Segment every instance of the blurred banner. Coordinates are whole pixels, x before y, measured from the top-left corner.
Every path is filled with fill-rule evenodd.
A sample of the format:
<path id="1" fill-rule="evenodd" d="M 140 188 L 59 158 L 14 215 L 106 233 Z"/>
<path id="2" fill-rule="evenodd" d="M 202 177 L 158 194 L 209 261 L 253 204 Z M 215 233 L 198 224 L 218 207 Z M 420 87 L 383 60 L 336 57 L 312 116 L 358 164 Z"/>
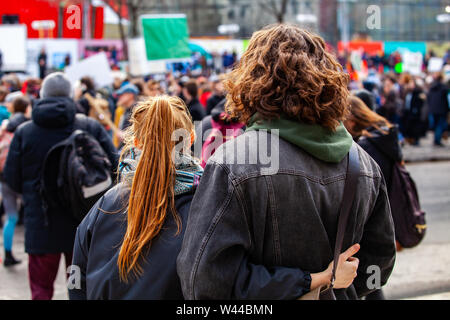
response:
<path id="1" fill-rule="evenodd" d="M 144 38 L 146 51 L 147 60 L 178 59 L 183 59 L 191 57 L 191 51 L 188 44 L 189 36 L 187 20 L 185 14 L 179 14 L 167 15 L 163 14 L 161 15 L 144 15 L 140 17 L 142 22 L 142 33 Z"/>
<path id="2" fill-rule="evenodd" d="M 424 56 L 425 56 L 427 48 L 426 47 L 426 43 L 424 42 L 405 42 L 392 41 L 388 41 L 384 42 L 384 51 L 386 55 L 389 55 L 397 50 L 400 54 L 406 51 L 413 52 L 419 52 Z"/>
<path id="3" fill-rule="evenodd" d="M 351 41 L 347 43 L 345 43 L 339 40 L 338 45 L 338 51 L 343 53 L 346 49 L 349 52 L 362 50 L 364 52 L 371 55 L 375 55 L 380 53 L 383 52 L 383 42 L 375 41 L 371 42 L 361 41 Z"/>

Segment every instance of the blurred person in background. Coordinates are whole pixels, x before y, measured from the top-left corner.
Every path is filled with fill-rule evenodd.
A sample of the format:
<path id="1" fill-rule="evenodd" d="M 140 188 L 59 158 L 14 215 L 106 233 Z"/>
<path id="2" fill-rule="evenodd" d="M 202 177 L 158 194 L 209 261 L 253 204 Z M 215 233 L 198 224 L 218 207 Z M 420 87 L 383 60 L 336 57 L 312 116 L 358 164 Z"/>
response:
<path id="1" fill-rule="evenodd" d="M 198 88 L 196 80 L 192 79 L 187 82 L 184 86 L 182 90 L 183 95 L 185 99 L 188 109 L 192 117 L 193 121 L 200 121 L 204 118 L 206 114 L 204 108 L 198 99 Z"/>
<path id="2" fill-rule="evenodd" d="M 375 95 L 371 92 L 365 89 L 359 89 L 361 90 L 356 90 L 351 93 L 355 95 L 355 96 L 359 98 L 373 111 L 377 110 L 376 109 L 376 106 Z"/>
<path id="3" fill-rule="evenodd" d="M 39 69 L 39 75 L 40 79 L 44 79 L 45 75 L 46 77 L 47 63 L 47 54 L 45 49 L 44 46 L 41 50 L 39 56 L 38 54 L 38 59 L 37 61 Z"/>
<path id="4" fill-rule="evenodd" d="M 379 110 L 378 108 L 378 113 L 392 123 L 398 123 L 398 115 L 397 115 L 399 107 L 399 100 L 398 93 L 395 87 L 396 83 L 395 77 L 391 75 L 387 75 L 384 80 L 382 89 L 381 94 L 381 102 Z"/>
<path id="5" fill-rule="evenodd" d="M 80 78 L 81 91 L 81 95 L 79 98 L 78 103 L 78 107 L 79 105 L 78 111 L 83 114 L 88 115 L 91 109 L 91 107 L 88 100 L 84 96 L 85 94 L 89 94 L 93 97 L 96 97 L 96 93 L 94 81 L 91 77 L 87 76 Z"/>
<path id="6" fill-rule="evenodd" d="M 5 253 L 4 258 L 4 266 L 7 267 L 20 263 L 22 261 L 15 259 L 15 258 L 12 252 L 13 239 L 15 227 L 19 219 L 19 214 L 18 201 L 21 198 L 19 194 L 12 190 L 4 180 L 2 170 L 0 173 L 2 199 L 6 216 L 6 223 L 3 232 L 3 240 Z M 1 124 L 0 141 L 2 151 L 1 156 L 1 169 L 3 169 L 6 159 L 11 141 L 14 133 L 18 126 L 30 119 L 31 113 L 31 101 L 26 97 L 20 96 L 15 98 L 12 104 L 12 116 Z"/>
<path id="7" fill-rule="evenodd" d="M 7 109 L 8 113 L 7 118 L 9 118 L 11 113 L 13 112 L 13 104 L 15 99 L 19 97 L 23 97 L 24 96 L 22 92 L 20 91 L 16 91 L 8 94 L 5 98 L 5 105 Z M 5 115 L 6 117 L 6 114 Z"/>
<path id="8" fill-rule="evenodd" d="M 441 141 L 442 137 L 448 126 L 447 120 L 447 116 L 449 111 L 449 104 L 448 95 L 449 89 L 447 85 L 443 83 L 443 75 L 439 72 L 434 72 L 432 80 L 427 96 L 428 112 L 429 110 L 430 129 L 434 130 L 434 145 L 440 147 L 444 146 Z"/>
<path id="9" fill-rule="evenodd" d="M 398 127 L 393 125 L 383 117 L 369 109 L 367 105 L 362 100 L 355 96 L 350 96 L 349 101 L 351 113 L 344 123 L 345 127 L 350 133 L 355 141 L 377 162 L 381 169 L 387 185 L 388 191 L 391 184 L 391 172 L 394 162 L 402 162 L 402 153 L 398 138 Z"/>
<path id="10" fill-rule="evenodd" d="M 199 77 L 201 78 L 197 79 L 199 90 L 199 100 L 202 105 L 206 111 L 207 105 L 207 101 L 211 95 L 212 93 L 211 84 L 209 80 L 204 77 Z"/>
<path id="11" fill-rule="evenodd" d="M 22 93 L 26 96 L 32 101 L 39 98 L 39 94 L 41 82 L 41 79 L 37 78 L 30 78 L 26 80 L 25 80 L 22 87 Z"/>
<path id="12" fill-rule="evenodd" d="M 122 131 L 122 134 L 115 133 L 113 139 L 113 143 L 118 149 L 123 139 L 123 132 L 129 127 L 130 123 L 129 121 L 131 116 L 133 107 L 136 105 L 139 93 L 139 89 L 133 84 L 129 83 L 120 88 L 116 93 L 117 99 L 117 106 L 115 111 L 114 120 L 115 124 L 118 129 Z"/>
<path id="13" fill-rule="evenodd" d="M 212 111 L 221 101 L 225 99 L 225 94 L 223 84 L 223 77 L 219 76 L 212 76 L 210 80 L 212 84 L 212 93 L 208 100 L 207 99 L 206 111 L 206 115 L 210 115 Z"/>
<path id="14" fill-rule="evenodd" d="M 148 92 L 148 96 L 151 97 L 155 97 L 164 94 L 164 90 L 163 90 L 159 81 L 153 80 L 148 80 L 146 84 Z"/>
<path id="15" fill-rule="evenodd" d="M 349 103 L 351 111 L 350 115 L 344 123 L 346 128 L 351 134 L 353 138 L 378 164 L 383 174 L 387 190 L 391 190 L 391 175 L 394 164 L 402 161 L 402 153 L 398 138 L 398 128 L 390 123 L 383 117 L 372 111 L 362 100 L 355 96 L 349 96 Z M 366 296 L 366 300 L 384 300 L 385 298 L 381 289 L 377 289 Z"/>
<path id="16" fill-rule="evenodd" d="M 8 89 L 4 86 L 0 86 L 0 124 L 5 120 L 9 118 L 10 117 L 10 113 L 8 110 L 8 105 L 6 101 L 6 97 L 7 97 L 9 93 Z"/>
<path id="17" fill-rule="evenodd" d="M 22 86 L 21 85 L 20 79 L 14 74 L 7 74 L 2 77 L 2 85 L 6 86 L 6 87 L 9 93 L 10 92 L 20 91 Z"/>
<path id="18" fill-rule="evenodd" d="M 244 123 L 239 122 L 239 119 L 231 117 L 225 110 L 226 99 L 224 97 L 221 102 L 220 102 L 212 109 L 211 114 L 202 119 L 202 123 L 197 130 L 201 128 L 202 131 L 197 134 L 198 139 L 203 138 L 202 144 L 201 165 L 204 169 L 208 160 L 214 153 L 217 148 L 224 143 L 242 134 L 245 127 Z"/>
<path id="19" fill-rule="evenodd" d="M 130 79 L 130 83 L 134 85 L 138 90 L 138 94 L 136 100 L 137 101 L 142 101 L 146 99 L 149 95 L 148 87 L 147 87 L 146 83 L 143 78 L 132 78 L 134 79 Z"/>
<path id="20" fill-rule="evenodd" d="M 410 78 L 409 81 L 404 84 L 404 89 L 405 95 L 403 113 L 401 121 L 403 134 L 407 142 L 414 146 L 419 146 L 419 139 L 425 135 L 428 127 L 427 119 L 423 119 L 423 115 L 426 104 L 427 97 L 423 89 L 419 86 L 414 78 Z"/>

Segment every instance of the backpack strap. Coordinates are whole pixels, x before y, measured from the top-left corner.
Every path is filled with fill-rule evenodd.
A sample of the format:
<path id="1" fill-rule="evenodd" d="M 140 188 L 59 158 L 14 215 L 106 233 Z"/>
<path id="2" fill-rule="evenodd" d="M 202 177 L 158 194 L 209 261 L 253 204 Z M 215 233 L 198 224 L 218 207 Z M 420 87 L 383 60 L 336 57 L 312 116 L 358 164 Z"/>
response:
<path id="1" fill-rule="evenodd" d="M 353 142 L 348 157 L 347 174 L 344 189 L 343 199 L 341 203 L 338 221 L 338 225 L 334 253 L 331 287 L 333 287 L 334 283 L 338 260 L 342 250 L 343 241 L 348 220 L 356 192 L 360 168 L 359 153 L 355 142 Z"/>

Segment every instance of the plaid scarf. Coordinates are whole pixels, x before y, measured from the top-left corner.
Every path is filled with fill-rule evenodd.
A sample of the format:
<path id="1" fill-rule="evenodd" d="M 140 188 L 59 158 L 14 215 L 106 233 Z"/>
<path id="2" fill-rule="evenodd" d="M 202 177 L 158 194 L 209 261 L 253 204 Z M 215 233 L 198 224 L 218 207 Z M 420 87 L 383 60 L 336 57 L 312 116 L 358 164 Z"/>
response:
<path id="1" fill-rule="evenodd" d="M 192 156 L 180 153 L 175 156 L 175 165 L 176 173 L 174 190 L 176 195 L 179 195 L 191 192 L 194 188 L 198 186 L 201 177 L 203 173 L 203 169 L 199 164 Z M 129 156 L 124 159 L 119 165 L 119 172 L 121 180 L 131 186 L 132 182 L 139 160 L 142 151 L 132 148 L 130 151 Z"/>

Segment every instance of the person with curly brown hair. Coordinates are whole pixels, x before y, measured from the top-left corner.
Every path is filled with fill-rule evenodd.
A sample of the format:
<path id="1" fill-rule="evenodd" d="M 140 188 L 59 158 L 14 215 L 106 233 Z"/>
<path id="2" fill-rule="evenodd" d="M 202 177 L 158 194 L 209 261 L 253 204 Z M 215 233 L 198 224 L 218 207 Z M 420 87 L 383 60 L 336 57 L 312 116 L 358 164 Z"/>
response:
<path id="1" fill-rule="evenodd" d="M 316 35 L 292 25 L 281 24 L 267 27 L 253 34 L 247 51 L 225 82 L 228 113 L 247 125 L 245 133 L 219 147 L 207 162 L 203 176 L 193 200 L 182 248 L 177 261 L 177 268 L 185 299 L 296 299 L 318 287 L 333 283 L 328 267 L 332 259 L 337 232 L 338 216 L 344 193 L 350 148 L 356 153 L 360 164 L 357 176 L 357 185 L 342 246 L 349 249 L 339 257 L 334 288 L 336 299 L 356 299 L 367 294 L 386 283 L 392 271 L 396 254 L 394 231 L 386 187 L 380 168 L 368 154 L 354 143 L 343 123 L 349 113 L 347 84 L 348 77 L 334 56 L 326 51 L 324 40 Z M 377 272 L 375 285 L 369 281 L 373 266 Z"/>

